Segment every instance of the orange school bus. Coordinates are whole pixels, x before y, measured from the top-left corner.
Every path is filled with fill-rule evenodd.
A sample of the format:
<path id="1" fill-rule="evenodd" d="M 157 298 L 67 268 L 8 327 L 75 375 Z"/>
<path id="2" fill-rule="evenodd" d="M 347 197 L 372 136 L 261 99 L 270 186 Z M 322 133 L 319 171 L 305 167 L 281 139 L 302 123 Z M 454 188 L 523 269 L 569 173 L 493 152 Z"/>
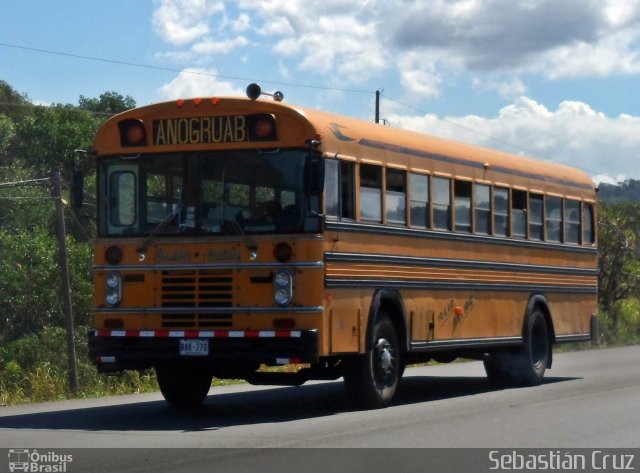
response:
<path id="1" fill-rule="evenodd" d="M 596 211 L 594 186 L 588 175 L 574 169 L 308 109 L 257 99 L 257 86 L 250 86 L 251 98 L 213 98 L 175 101 L 134 109 L 113 117 L 98 131 L 92 151 L 97 162 L 98 228 L 93 269 L 95 288 L 95 329 L 89 335 L 90 356 L 102 372 L 156 368 L 161 393 L 173 405 L 195 405 L 206 398 L 213 377 L 245 379 L 252 383 L 301 384 L 307 380 L 344 378 L 347 393 L 364 405 L 377 408 L 391 403 L 406 365 L 431 359 L 444 362 L 460 357 L 482 359 L 491 383 L 538 385 L 552 362 L 552 346 L 557 343 L 589 340 L 597 329 Z M 296 372 L 272 372 L 263 366 L 299 364 Z"/>

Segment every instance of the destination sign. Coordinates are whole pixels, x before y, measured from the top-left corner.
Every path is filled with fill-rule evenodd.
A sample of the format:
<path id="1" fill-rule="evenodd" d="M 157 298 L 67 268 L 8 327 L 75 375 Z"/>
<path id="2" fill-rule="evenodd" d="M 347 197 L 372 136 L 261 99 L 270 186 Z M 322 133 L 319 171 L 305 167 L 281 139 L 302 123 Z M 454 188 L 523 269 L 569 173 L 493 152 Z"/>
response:
<path id="1" fill-rule="evenodd" d="M 153 120 L 153 144 L 158 146 L 167 145 L 179 145 L 223 143 L 244 142 L 249 140 L 249 135 L 247 127 L 247 116 L 210 116 L 207 117 L 173 118 Z"/>

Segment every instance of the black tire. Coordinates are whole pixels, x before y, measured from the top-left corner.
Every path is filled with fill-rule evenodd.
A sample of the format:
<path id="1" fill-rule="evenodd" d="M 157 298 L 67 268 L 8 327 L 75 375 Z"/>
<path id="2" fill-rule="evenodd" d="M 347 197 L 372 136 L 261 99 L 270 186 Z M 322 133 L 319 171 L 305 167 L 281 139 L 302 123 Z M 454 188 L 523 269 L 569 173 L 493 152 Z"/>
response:
<path id="1" fill-rule="evenodd" d="M 530 386 L 541 384 L 550 359 L 550 346 L 549 333 L 545 317 L 541 310 L 534 308 L 533 312 L 528 317 L 524 333 L 524 343 L 521 352 L 516 355 L 515 363 L 520 384 Z"/>
<path id="2" fill-rule="evenodd" d="M 396 392 L 401 377 L 402 365 L 400 357 L 400 348 L 395 328 L 390 318 L 384 313 L 380 313 L 372 332 L 371 348 L 366 354 L 358 356 L 351 361 L 344 375 L 345 385 L 348 395 L 362 405 L 369 408 L 380 408 L 388 406 L 391 402 Z"/>
<path id="3" fill-rule="evenodd" d="M 545 317 L 541 310 L 535 308 L 527 318 L 523 336 L 523 346 L 516 352 L 501 352 L 493 353 L 483 360 L 485 370 L 490 383 L 496 386 L 532 386 L 541 384 L 550 359 L 550 344 L 549 333 Z"/>
<path id="4" fill-rule="evenodd" d="M 192 407 L 201 404 L 207 396 L 212 383 L 212 374 L 204 370 L 190 366 L 168 365 L 161 365 L 156 367 L 157 380 L 161 391 L 166 401 L 176 407 Z"/>

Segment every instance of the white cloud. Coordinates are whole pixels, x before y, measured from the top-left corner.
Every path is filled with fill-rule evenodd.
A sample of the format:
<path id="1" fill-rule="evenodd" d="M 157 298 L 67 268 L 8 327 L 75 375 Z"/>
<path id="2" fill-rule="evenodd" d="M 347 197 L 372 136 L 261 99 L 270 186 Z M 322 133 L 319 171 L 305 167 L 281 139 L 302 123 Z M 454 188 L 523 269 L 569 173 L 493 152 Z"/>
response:
<path id="1" fill-rule="evenodd" d="M 537 67 L 544 74 L 551 79 L 558 79 L 568 77 L 585 77 L 590 76 L 603 77 L 614 74 L 636 74 L 640 72 L 640 57 L 634 48 L 640 38 L 640 30 L 626 30 L 613 34 L 593 43 L 580 42 L 564 45 L 547 52 Z M 542 68 L 545 64 L 549 66 L 546 69 Z"/>
<path id="2" fill-rule="evenodd" d="M 617 179 L 625 175 L 637 175 L 637 164 L 640 159 L 640 118 L 626 115 L 610 118 L 583 103 L 570 101 L 563 102 L 553 111 L 527 97 L 522 97 L 502 109 L 495 118 L 473 116 L 440 118 L 433 115 L 413 116 L 394 114 L 387 117 L 392 125 L 489 147 L 502 149 L 515 154 L 523 154 L 564 163 L 580 168 L 602 180 L 615 173 Z"/>
<path id="3" fill-rule="evenodd" d="M 193 45 L 192 50 L 197 56 L 205 55 L 228 54 L 234 50 L 248 45 L 249 41 L 244 36 L 239 36 L 235 38 L 222 41 L 216 41 L 211 38 L 207 38 L 197 44 Z"/>
<path id="4" fill-rule="evenodd" d="M 251 18 L 247 13 L 242 13 L 232 24 L 232 31 L 239 33 L 248 31 L 251 27 Z"/>
<path id="5" fill-rule="evenodd" d="M 622 183 L 626 180 L 626 176 L 622 175 L 617 175 L 615 178 L 607 174 L 600 174 L 593 176 L 593 181 L 597 184 L 603 183 L 608 184 L 614 185 Z"/>
<path id="6" fill-rule="evenodd" d="M 175 50 L 157 55 L 188 66 L 199 65 L 191 74 L 183 73 L 160 90 L 163 97 L 244 94 L 230 83 L 202 74 L 239 67 L 244 71 L 250 66 L 263 79 L 351 88 L 392 88 L 396 82 L 402 90 L 389 92 L 419 110 L 426 100 L 456 100 L 444 94 L 470 84 L 485 97 L 493 94 L 509 101 L 494 117 L 467 116 L 441 118 L 433 115 L 405 116 L 398 102 L 385 109 L 385 117 L 396 126 L 415 128 L 456 139 L 569 163 L 603 179 L 638 174 L 634 164 L 640 155 L 640 118 L 628 116 L 608 117 L 583 102 L 564 101 L 553 110 L 526 96 L 533 93 L 527 83 L 528 79 L 546 79 L 545 87 L 566 79 L 640 74 L 640 0 L 337 0 L 310 2 L 303 0 L 156 0 L 154 23 L 156 30 Z M 308 104 L 326 108 L 328 103 L 350 100 L 323 90 L 321 95 L 306 99 Z M 513 143 L 519 148 L 509 148 L 505 143 Z"/>
<path id="7" fill-rule="evenodd" d="M 421 55 L 413 53 L 402 54 L 398 61 L 398 68 L 402 86 L 410 96 L 428 97 L 437 97 L 440 93 L 440 86 L 443 79 L 436 70 L 435 60 L 427 60 Z"/>
<path id="8" fill-rule="evenodd" d="M 210 30 L 208 22 L 209 18 L 216 14 L 224 11 L 224 2 L 220 1 L 200 0 L 158 0 L 157 7 L 153 14 L 152 22 L 159 35 L 166 41 L 174 45 L 184 45 L 197 40 L 209 34 Z"/>
<path id="9" fill-rule="evenodd" d="M 181 98 L 205 97 L 224 96 L 235 96 L 244 95 L 244 91 L 234 86 L 230 83 L 219 79 L 215 70 L 197 69 L 189 69 L 179 73 L 179 75 L 172 81 L 160 87 L 159 92 L 160 96 L 165 100 L 171 100 Z"/>
<path id="10" fill-rule="evenodd" d="M 398 78 L 406 92 L 426 98 L 440 97 L 442 87 L 460 74 L 469 73 L 481 78 L 484 87 L 510 99 L 526 93 L 527 89 L 520 74 L 541 74 L 552 80 L 575 77 L 601 77 L 613 74 L 640 74 L 640 56 L 636 50 L 640 38 L 640 0 L 429 0 L 325 0 L 321 3 L 298 0 L 157 0 L 154 21 L 157 30 L 166 41 L 178 46 L 196 45 L 198 52 L 212 57 L 257 42 L 262 50 L 272 55 L 274 62 L 287 60 L 286 70 L 308 72 L 329 78 L 334 83 L 362 83 L 382 73 L 397 70 Z"/>

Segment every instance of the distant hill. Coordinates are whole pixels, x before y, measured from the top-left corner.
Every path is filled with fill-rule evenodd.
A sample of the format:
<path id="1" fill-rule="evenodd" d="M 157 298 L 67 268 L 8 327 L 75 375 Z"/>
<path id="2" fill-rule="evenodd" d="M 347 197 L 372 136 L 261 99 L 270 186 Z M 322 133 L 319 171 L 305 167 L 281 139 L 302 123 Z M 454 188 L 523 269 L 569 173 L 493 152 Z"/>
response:
<path id="1" fill-rule="evenodd" d="M 623 201 L 640 202 L 640 180 L 627 180 L 616 185 L 601 183 L 599 186 L 598 198 L 600 201 L 609 203 Z"/>

